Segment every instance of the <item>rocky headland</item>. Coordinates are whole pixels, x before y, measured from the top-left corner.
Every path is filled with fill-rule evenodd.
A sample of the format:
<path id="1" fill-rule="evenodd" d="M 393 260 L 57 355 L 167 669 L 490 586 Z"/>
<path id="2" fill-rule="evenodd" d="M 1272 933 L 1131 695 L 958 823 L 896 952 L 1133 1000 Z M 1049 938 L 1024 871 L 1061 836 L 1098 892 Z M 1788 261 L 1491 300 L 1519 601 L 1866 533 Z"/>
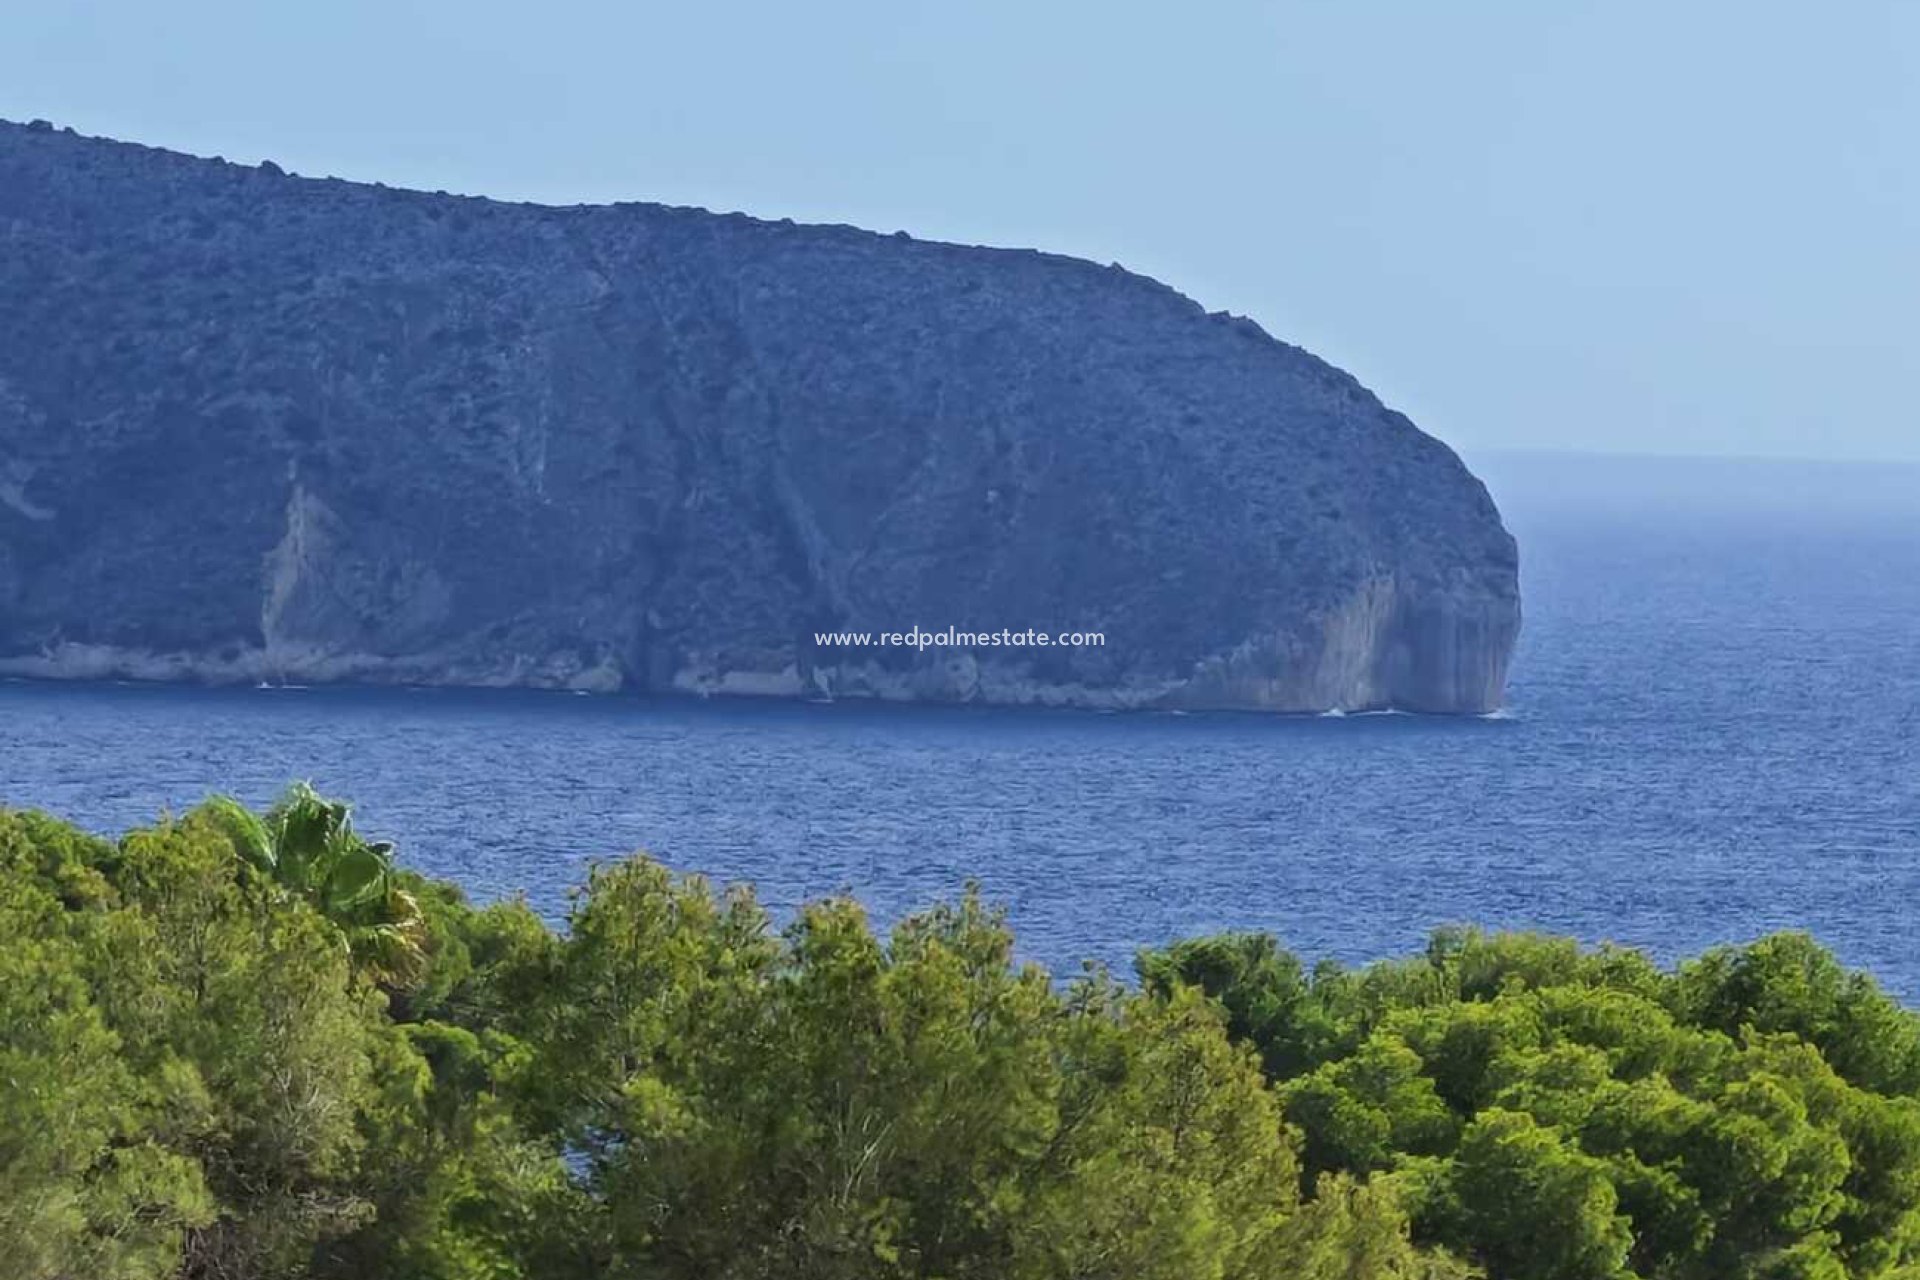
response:
<path id="1" fill-rule="evenodd" d="M 0 121 L 0 673 L 33 677 L 457 684 L 1144 708 L 1486 712 L 1499 705 L 1519 619 L 1516 549 L 1486 491 L 1451 452 L 1332 365 L 1147 278 L 1080 260 L 644 204 L 556 208 L 353 185 Z M 914 628 L 1103 632 L 1102 647 L 855 649 L 818 644 L 816 633 Z"/>

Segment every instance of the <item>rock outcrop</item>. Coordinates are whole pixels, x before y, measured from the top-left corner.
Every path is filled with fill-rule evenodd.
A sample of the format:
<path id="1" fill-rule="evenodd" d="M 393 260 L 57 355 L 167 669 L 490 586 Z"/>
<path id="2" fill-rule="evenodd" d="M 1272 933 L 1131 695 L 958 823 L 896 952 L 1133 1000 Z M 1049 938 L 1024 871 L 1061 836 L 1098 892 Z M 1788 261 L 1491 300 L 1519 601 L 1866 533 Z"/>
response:
<path id="1" fill-rule="evenodd" d="M 0 123 L 0 674 L 52 677 L 400 682 L 1145 707 L 1484 712 L 1498 705 L 1519 619 L 1515 548 L 1485 490 L 1450 451 L 1326 362 L 1125 270 L 1034 252 L 978 248 L 652 205 L 552 208 L 389 190 Z M 1104 646 L 855 649 L 818 643 L 817 632 L 907 630 L 1103 632 Z"/>

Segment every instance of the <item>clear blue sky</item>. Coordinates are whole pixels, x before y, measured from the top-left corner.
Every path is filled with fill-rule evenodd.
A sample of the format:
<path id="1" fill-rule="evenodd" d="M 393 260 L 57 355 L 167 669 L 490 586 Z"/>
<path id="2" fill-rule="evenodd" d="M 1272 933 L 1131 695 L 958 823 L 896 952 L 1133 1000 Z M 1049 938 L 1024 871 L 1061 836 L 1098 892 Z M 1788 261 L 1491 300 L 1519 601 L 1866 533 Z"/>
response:
<path id="1" fill-rule="evenodd" d="M 1211 307 L 1240 311 L 1347 368 L 1434 433 L 1461 446 L 1920 459 L 1920 2 L 1883 0 L 1815 4 L 1540 0 L 1373 3 L 883 0 L 658 5 L 637 0 L 334 0 L 321 4 L 131 0 L 8 0 L 0 9 L 0 114 L 250 162 L 268 156 L 299 172 L 553 202 L 648 199 L 1073 253 L 1161 277 Z"/>

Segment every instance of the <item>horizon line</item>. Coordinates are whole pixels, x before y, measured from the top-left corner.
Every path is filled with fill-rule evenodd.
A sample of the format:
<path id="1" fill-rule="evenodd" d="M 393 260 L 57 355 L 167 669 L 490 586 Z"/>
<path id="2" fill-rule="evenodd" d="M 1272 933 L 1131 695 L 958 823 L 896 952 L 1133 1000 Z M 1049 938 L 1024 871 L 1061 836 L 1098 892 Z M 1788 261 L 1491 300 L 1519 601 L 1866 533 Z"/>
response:
<path id="1" fill-rule="evenodd" d="M 1457 452 L 1483 457 L 1495 456 L 1676 463 L 1717 463 L 1788 464 L 1863 467 L 1920 468 L 1920 456 L 1852 455 L 1815 455 L 1796 453 L 1750 453 L 1682 451 L 1662 452 L 1641 449 L 1617 450 L 1582 446 L 1518 445 L 1505 444 L 1478 446 L 1448 442 Z"/>

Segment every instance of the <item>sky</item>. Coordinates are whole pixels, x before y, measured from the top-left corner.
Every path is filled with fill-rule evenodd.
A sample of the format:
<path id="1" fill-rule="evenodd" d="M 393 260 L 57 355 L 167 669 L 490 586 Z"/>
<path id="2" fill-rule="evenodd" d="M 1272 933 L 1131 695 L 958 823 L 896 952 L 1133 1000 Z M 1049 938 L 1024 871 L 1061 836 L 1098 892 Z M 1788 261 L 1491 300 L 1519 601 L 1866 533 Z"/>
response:
<path id="1" fill-rule="evenodd" d="M 883 0 L 655 4 L 647 0 L 346 0 L 290 5 L 247 0 L 0 0 L 0 115 L 247 162 L 270 158 L 299 173 L 555 203 L 649 200 L 1074 254 L 1151 275 L 1342 365 L 1428 430 L 1469 452 L 1502 449 L 1920 460 L 1920 2 L 1848 0 L 1822 5 L 1717 0 L 1376 0 L 1372 2 Z"/>

